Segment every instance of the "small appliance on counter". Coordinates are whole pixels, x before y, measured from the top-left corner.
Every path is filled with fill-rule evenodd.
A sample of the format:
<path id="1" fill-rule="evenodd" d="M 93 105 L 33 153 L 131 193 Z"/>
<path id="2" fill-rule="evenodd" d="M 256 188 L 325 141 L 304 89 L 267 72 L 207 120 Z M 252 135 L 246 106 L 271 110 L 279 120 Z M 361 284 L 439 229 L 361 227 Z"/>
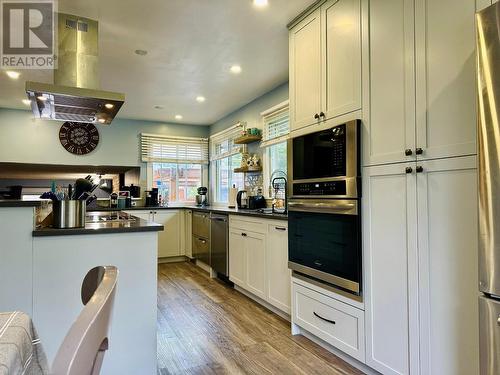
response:
<path id="1" fill-rule="evenodd" d="M 246 190 L 242 190 L 238 192 L 237 197 L 237 205 L 238 209 L 247 209 L 248 207 L 248 197 L 247 192 Z"/>
<path id="2" fill-rule="evenodd" d="M 259 195 L 251 196 L 248 199 L 248 208 L 252 210 L 264 208 L 266 208 L 267 204 L 265 199 L 260 193 Z"/>
<path id="3" fill-rule="evenodd" d="M 198 195 L 196 195 L 196 206 L 201 207 L 205 207 L 209 205 L 208 202 L 208 197 L 207 195 L 208 191 L 207 187 L 199 187 L 197 190 Z"/>
<path id="4" fill-rule="evenodd" d="M 140 186 L 136 186 L 133 184 L 129 185 L 131 186 L 121 186 L 120 190 L 122 191 L 126 191 L 130 192 L 130 197 L 133 198 L 140 198 Z"/>
<path id="5" fill-rule="evenodd" d="M 146 199 L 145 202 L 146 207 L 157 207 L 159 204 L 159 197 L 158 188 L 153 188 L 149 191 L 145 191 L 146 195 Z"/>
<path id="6" fill-rule="evenodd" d="M 126 208 L 130 208 L 131 206 L 131 204 L 130 191 L 119 191 L 118 196 L 117 203 L 117 207 L 121 209 Z"/>
<path id="7" fill-rule="evenodd" d="M 5 190 L 0 190 L 0 199 L 7 200 L 18 200 L 22 199 L 22 186 L 10 186 Z"/>
<path id="8" fill-rule="evenodd" d="M 118 206 L 118 195 L 117 193 L 113 193 L 111 194 L 110 195 L 110 202 L 109 207 L 112 208 L 117 208 Z"/>

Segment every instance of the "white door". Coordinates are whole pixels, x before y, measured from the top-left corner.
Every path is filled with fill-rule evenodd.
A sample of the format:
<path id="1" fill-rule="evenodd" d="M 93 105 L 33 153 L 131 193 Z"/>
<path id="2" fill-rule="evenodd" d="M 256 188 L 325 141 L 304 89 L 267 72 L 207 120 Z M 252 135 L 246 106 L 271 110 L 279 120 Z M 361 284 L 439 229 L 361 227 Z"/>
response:
<path id="1" fill-rule="evenodd" d="M 411 370 L 411 366 L 418 359 L 411 356 L 410 351 L 417 350 L 418 346 L 411 342 L 419 329 L 415 326 L 417 308 L 416 297 L 418 293 L 417 287 L 416 228 L 416 181 L 413 163 L 364 168 L 363 241 L 365 304 L 366 352 L 366 364 L 384 374 L 401 374 L 418 373 Z M 410 173 L 406 173 L 406 168 L 411 168 Z"/>
<path id="2" fill-rule="evenodd" d="M 321 15 L 322 19 L 321 26 L 324 37 L 322 41 L 322 54 L 323 58 L 322 71 L 322 103 L 321 110 L 324 114 L 322 120 L 331 118 L 361 109 L 361 9 L 360 0 L 330 0 L 321 7 Z"/>
<path id="3" fill-rule="evenodd" d="M 245 261 L 246 289 L 255 295 L 263 299 L 266 299 L 266 251 L 266 236 L 262 234 L 251 232 L 244 232 L 243 234 L 245 245 Z"/>
<path id="4" fill-rule="evenodd" d="M 365 78 L 365 85 L 370 94 L 363 105 L 368 114 L 364 122 L 365 130 L 363 134 L 364 154 L 363 165 L 372 165 L 415 160 L 415 78 L 414 55 L 414 0 L 371 0 L 369 6 L 369 73 Z M 406 156 L 406 150 L 410 150 L 411 154 Z"/>
<path id="5" fill-rule="evenodd" d="M 290 83 L 290 125 L 291 131 L 299 129 L 318 122 L 321 109 L 321 65 L 322 61 L 321 56 L 321 23 L 320 10 L 319 8 L 290 30 L 289 39 L 289 51 L 290 71 L 289 75 Z"/>
<path id="6" fill-rule="evenodd" d="M 164 226 L 164 230 L 158 233 L 158 257 L 160 258 L 177 256 L 181 255 L 180 246 L 180 231 L 181 233 L 180 211 L 176 210 L 159 210 L 155 211 L 153 221 Z"/>
<path id="7" fill-rule="evenodd" d="M 476 154 L 476 123 L 475 38 L 475 22 L 476 0 L 441 0 L 437 1 L 415 0 L 416 6 L 416 90 L 417 136 L 416 147 L 424 150 L 420 158 L 429 159 L 457 156 Z"/>
<path id="8" fill-rule="evenodd" d="M 245 274 L 246 270 L 245 245 L 244 237 L 242 235 L 242 231 L 230 229 L 229 234 L 229 277 L 232 282 L 241 287 L 245 288 Z"/>
<path id="9" fill-rule="evenodd" d="M 420 163 L 424 172 L 417 174 L 418 220 L 418 236 L 420 280 L 421 373 L 428 375 L 466 375 L 479 373 L 478 308 L 478 237 L 476 156 L 471 157 L 437 160 Z"/>
<path id="10" fill-rule="evenodd" d="M 268 302 L 286 313 L 290 314 L 291 298 L 291 274 L 288 265 L 288 233 L 287 222 L 282 223 L 274 223 L 268 225 L 267 247 L 266 255 L 267 259 L 267 292 Z"/>

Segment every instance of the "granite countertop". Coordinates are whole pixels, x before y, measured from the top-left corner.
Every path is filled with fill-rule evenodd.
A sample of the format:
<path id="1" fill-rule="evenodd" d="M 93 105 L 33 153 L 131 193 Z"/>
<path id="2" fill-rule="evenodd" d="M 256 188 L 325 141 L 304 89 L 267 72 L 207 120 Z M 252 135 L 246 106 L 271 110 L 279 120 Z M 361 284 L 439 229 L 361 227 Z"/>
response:
<path id="1" fill-rule="evenodd" d="M 95 212 L 90 214 L 85 226 L 86 227 L 80 228 L 64 229 L 48 227 L 35 229 L 32 234 L 34 237 L 45 236 L 79 235 L 96 234 L 104 234 L 142 232 L 155 232 L 164 230 L 164 226 L 159 224 L 153 223 L 125 213 L 120 213 L 120 215 L 114 215 L 110 216 L 109 213 L 101 212 Z"/>
<path id="2" fill-rule="evenodd" d="M 211 212 L 223 214 L 231 214 L 245 216 L 255 217 L 279 220 L 288 220 L 287 214 L 283 214 L 262 212 L 258 210 L 253 210 L 232 208 L 211 206 L 207 207 L 189 206 L 170 206 L 166 207 L 133 207 L 121 209 L 122 208 L 98 208 L 88 209 L 88 212 L 98 212 L 121 211 L 132 211 L 136 210 L 140 211 L 155 210 L 164 210 L 187 209 L 196 211 Z"/>
<path id="3" fill-rule="evenodd" d="M 38 207 L 45 203 L 49 202 L 50 204 L 51 200 L 34 200 L 30 201 L 26 200 L 0 200 L 0 208 L 3 207 Z"/>

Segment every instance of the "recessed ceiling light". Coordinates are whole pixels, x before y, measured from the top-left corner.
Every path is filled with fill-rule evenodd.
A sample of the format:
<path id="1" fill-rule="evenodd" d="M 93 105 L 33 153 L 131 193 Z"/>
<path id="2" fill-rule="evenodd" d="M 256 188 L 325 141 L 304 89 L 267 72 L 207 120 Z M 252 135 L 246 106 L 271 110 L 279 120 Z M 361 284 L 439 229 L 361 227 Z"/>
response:
<path id="1" fill-rule="evenodd" d="M 22 100 L 23 104 L 27 105 L 27 106 L 31 104 L 31 101 L 28 99 L 24 99 Z"/>
<path id="2" fill-rule="evenodd" d="M 47 99 L 47 98 L 41 95 L 36 97 L 38 98 L 37 99 L 41 101 L 46 101 Z"/>
<path id="3" fill-rule="evenodd" d="M 135 54 L 140 55 L 138 56 L 143 56 L 147 55 L 148 51 L 140 49 L 136 49 L 138 50 L 135 50 Z"/>
<path id="4" fill-rule="evenodd" d="M 230 69 L 231 73 L 236 74 L 237 74 L 241 73 L 242 69 L 241 66 L 237 65 L 232 65 Z"/>
<path id="5" fill-rule="evenodd" d="M 253 5 L 257 7 L 264 7 L 268 5 L 268 0 L 253 0 Z"/>
<path id="6" fill-rule="evenodd" d="M 18 79 L 20 77 L 20 73 L 15 71 L 6 71 L 7 76 L 12 79 Z"/>
<path id="7" fill-rule="evenodd" d="M 196 99 L 197 102 L 201 103 L 206 101 L 206 98 L 202 96 L 197 96 Z"/>
<path id="8" fill-rule="evenodd" d="M 183 118 L 183 116 L 181 115 L 175 115 L 175 119 L 178 120 L 182 120 Z"/>
<path id="9" fill-rule="evenodd" d="M 156 105 L 155 104 L 154 109 L 158 109 L 159 110 L 164 108 L 164 106 L 160 105 Z"/>
<path id="10" fill-rule="evenodd" d="M 99 121 L 97 122 L 101 123 L 105 123 L 107 121 L 105 119 L 101 118 L 97 120 Z"/>
<path id="11" fill-rule="evenodd" d="M 114 104 L 108 103 L 106 103 L 105 106 L 107 109 L 112 109 L 114 106 Z"/>

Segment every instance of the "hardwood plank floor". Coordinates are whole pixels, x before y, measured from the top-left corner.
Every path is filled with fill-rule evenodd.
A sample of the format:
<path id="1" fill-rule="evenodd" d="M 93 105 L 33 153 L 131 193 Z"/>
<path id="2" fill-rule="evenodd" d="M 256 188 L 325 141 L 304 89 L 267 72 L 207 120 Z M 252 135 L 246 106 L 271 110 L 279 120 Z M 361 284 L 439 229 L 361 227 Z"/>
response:
<path id="1" fill-rule="evenodd" d="M 190 263 L 168 263 L 158 265 L 158 374 L 310 374 L 357 375 L 362 373 L 334 355 L 302 336 L 292 336 L 290 332 L 290 323 L 218 280 L 210 279 L 207 273 Z"/>

